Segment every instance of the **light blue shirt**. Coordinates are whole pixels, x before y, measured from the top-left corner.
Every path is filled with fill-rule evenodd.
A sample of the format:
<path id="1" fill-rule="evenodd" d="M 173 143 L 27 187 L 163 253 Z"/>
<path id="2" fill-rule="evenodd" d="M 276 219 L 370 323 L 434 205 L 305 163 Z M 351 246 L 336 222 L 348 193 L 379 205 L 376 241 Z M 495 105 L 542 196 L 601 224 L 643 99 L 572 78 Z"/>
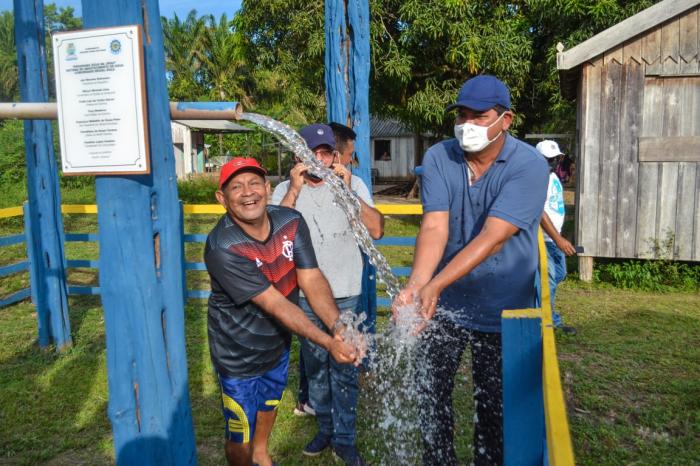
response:
<path id="1" fill-rule="evenodd" d="M 457 323 L 471 329 L 487 332 L 500 332 L 501 326 L 500 316 L 503 310 L 534 307 L 536 298 L 535 275 L 538 264 L 537 233 L 547 191 L 549 172 L 548 165 L 534 148 L 507 134 L 505 143 L 497 159 L 477 181 L 469 187 L 467 166 L 462 149 L 456 139 L 444 141 L 429 148 L 424 157 L 421 190 L 424 212 L 449 211 L 449 235 L 445 251 L 438 267 L 437 273 L 473 239 L 480 233 L 488 216 L 497 217 L 519 228 L 518 232 L 505 243 L 499 252 L 489 257 L 468 274 L 447 287 L 441 294 L 439 305 L 455 314 Z"/>

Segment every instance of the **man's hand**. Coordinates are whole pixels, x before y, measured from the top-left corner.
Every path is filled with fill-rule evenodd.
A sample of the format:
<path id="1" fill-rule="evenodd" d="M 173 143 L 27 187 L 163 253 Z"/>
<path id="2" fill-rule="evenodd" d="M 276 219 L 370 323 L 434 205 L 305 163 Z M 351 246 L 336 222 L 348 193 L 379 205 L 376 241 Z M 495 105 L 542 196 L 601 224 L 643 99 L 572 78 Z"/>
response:
<path id="1" fill-rule="evenodd" d="M 304 183 L 304 174 L 310 169 L 305 165 L 300 162 L 294 166 L 290 172 L 290 181 L 289 190 L 300 191 Z"/>
<path id="2" fill-rule="evenodd" d="M 433 318 L 436 312 L 439 296 L 442 291 L 443 290 L 436 285 L 434 280 L 432 280 L 426 285 L 419 290 L 418 290 L 416 302 L 421 316 L 427 321 Z"/>
<path id="3" fill-rule="evenodd" d="M 399 308 L 415 304 L 416 300 L 417 293 L 420 287 L 414 285 L 410 285 L 400 291 L 397 297 L 393 300 L 391 308 L 392 312 L 392 320 L 396 321 L 398 317 Z"/>
<path id="4" fill-rule="evenodd" d="M 359 365 L 362 359 L 366 356 L 368 349 L 367 336 L 358 329 L 351 327 L 349 327 L 341 323 L 339 319 L 334 326 L 333 329 L 334 336 L 339 336 L 347 344 L 354 348 L 355 353 L 357 357 L 357 361 L 354 365 Z"/>
<path id="5" fill-rule="evenodd" d="M 402 290 L 392 304 L 392 319 L 395 325 L 402 328 L 410 328 L 411 335 L 418 335 L 426 328 L 428 323 L 421 311 L 419 300 L 419 294 L 422 289 L 416 285 L 412 285 Z"/>
<path id="6" fill-rule="evenodd" d="M 348 188 L 351 188 L 351 172 L 343 164 L 337 163 L 332 166 L 333 173 L 343 179 L 344 183 L 346 184 Z"/>
<path id="7" fill-rule="evenodd" d="M 559 237 L 555 239 L 555 243 L 557 246 L 565 255 L 570 256 L 576 254 L 575 247 L 567 239 L 560 235 Z"/>
<path id="8" fill-rule="evenodd" d="M 343 364 L 353 364 L 357 367 L 360 363 L 362 358 L 360 357 L 352 346 L 343 341 L 342 337 L 337 333 L 332 339 L 330 345 L 329 343 L 328 351 L 336 362 Z"/>

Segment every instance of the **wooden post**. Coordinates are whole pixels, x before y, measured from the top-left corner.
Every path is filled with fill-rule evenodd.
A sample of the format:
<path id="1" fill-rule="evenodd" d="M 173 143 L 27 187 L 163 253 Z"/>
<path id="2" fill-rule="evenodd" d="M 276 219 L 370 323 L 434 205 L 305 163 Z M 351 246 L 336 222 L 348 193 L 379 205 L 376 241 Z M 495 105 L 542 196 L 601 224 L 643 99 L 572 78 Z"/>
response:
<path id="1" fill-rule="evenodd" d="M 357 135 L 355 146 L 359 161 L 359 168 L 352 171 L 362 179 L 371 191 L 371 166 L 369 140 L 370 140 L 369 99 L 370 46 L 369 39 L 369 7 L 368 0 L 328 0 L 325 4 L 325 20 L 326 48 L 325 52 L 327 112 L 328 120 L 341 123 L 353 128 Z"/>
<path id="2" fill-rule="evenodd" d="M 589 283 L 593 281 L 593 273 L 594 261 L 593 257 L 589 256 L 584 256 L 578 255 L 579 263 L 579 274 L 580 280 Z"/>
<path id="3" fill-rule="evenodd" d="M 372 193 L 370 145 L 369 89 L 370 51 L 369 26 L 370 21 L 368 0 L 325 0 L 325 36 L 326 40 L 325 61 L 325 72 L 328 121 L 339 122 L 352 128 L 357 135 L 355 146 L 360 166 L 352 172 L 361 178 Z M 376 270 L 363 256 L 363 283 L 359 306 L 368 316 L 372 330 L 374 326 L 373 321 L 376 314 Z"/>
<path id="4" fill-rule="evenodd" d="M 64 249 L 64 232 L 60 208 L 61 202 L 58 172 L 53 149 L 52 124 L 47 120 L 24 121 L 24 128 L 29 206 L 28 210 L 31 237 L 27 247 L 33 260 L 31 269 L 32 293 L 37 311 L 40 347 L 45 347 L 53 342 L 59 352 L 72 345 L 67 299 L 66 268 Z M 17 51 L 21 102 L 48 102 L 48 77 L 46 64 L 43 7 L 43 0 L 14 0 L 15 38 Z"/>
<path id="5" fill-rule="evenodd" d="M 542 367 L 542 322 L 540 309 L 529 309 L 517 311 L 503 311 L 502 316 L 503 407 L 504 464 L 508 466 L 515 465 L 542 465 L 544 460 L 545 433 Z"/>
<path id="6" fill-rule="evenodd" d="M 189 397 L 184 334 L 184 288 L 182 268 L 183 254 L 180 207 L 178 198 L 165 73 L 162 31 L 157 0 L 82 0 L 84 27 L 89 28 L 142 24 L 151 166 L 151 174 L 140 176 L 101 176 L 96 179 L 100 248 L 100 283 L 105 320 L 109 392 L 108 412 L 112 425 L 117 465 L 154 464 L 190 465 L 197 463 Z"/>

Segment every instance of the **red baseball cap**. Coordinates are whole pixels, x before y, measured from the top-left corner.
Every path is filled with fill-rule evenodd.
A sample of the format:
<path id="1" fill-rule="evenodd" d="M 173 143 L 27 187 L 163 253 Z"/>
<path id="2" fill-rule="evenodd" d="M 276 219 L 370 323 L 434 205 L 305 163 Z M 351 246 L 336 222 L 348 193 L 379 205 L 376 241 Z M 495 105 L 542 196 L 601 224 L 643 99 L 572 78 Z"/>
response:
<path id="1" fill-rule="evenodd" d="M 267 173 L 267 172 L 259 163 L 255 158 L 249 158 L 237 157 L 223 165 L 220 172 L 219 181 L 219 189 L 221 189 L 226 182 L 239 171 L 245 169 L 249 169 L 259 174 L 264 177 Z"/>

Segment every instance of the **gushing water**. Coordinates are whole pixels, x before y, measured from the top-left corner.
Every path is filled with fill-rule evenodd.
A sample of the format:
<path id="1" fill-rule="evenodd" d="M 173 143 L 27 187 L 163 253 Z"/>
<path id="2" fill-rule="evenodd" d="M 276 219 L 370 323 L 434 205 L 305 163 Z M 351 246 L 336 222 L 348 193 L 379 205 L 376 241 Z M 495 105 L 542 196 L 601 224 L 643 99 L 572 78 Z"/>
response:
<path id="1" fill-rule="evenodd" d="M 309 149 L 303 139 L 294 129 L 283 123 L 268 117 L 258 114 L 244 112 L 241 118 L 257 125 L 278 136 L 281 143 L 296 155 L 308 166 L 311 173 L 320 177 L 329 185 L 334 195 L 336 204 L 344 211 L 348 219 L 353 234 L 360 248 L 367 256 L 376 269 L 378 279 L 386 285 L 389 296 L 393 298 L 397 296 L 400 290 L 400 284 L 398 280 L 393 274 L 387 260 L 375 247 L 372 239 L 361 221 L 359 201 L 354 193 L 352 193 L 341 179 L 333 174 L 331 170 L 323 166 Z"/>

